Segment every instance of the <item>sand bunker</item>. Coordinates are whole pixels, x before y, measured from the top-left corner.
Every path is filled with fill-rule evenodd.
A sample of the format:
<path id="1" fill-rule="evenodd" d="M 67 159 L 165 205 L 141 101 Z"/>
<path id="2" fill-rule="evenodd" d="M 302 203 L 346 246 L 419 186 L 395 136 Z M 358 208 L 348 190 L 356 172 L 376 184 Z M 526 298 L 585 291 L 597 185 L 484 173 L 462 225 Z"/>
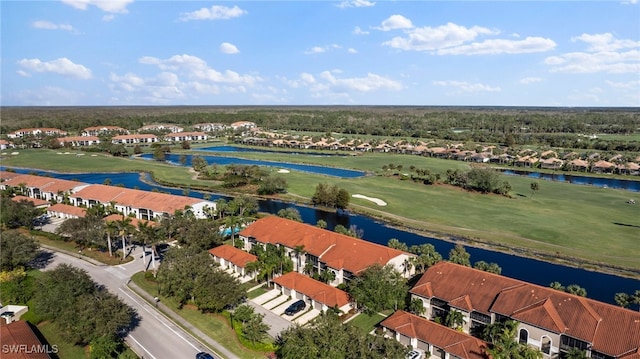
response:
<path id="1" fill-rule="evenodd" d="M 281 169 L 276 172 L 280 173 L 290 173 L 290 171 L 285 169 Z"/>
<path id="2" fill-rule="evenodd" d="M 374 198 L 365 196 L 360 194 L 355 194 L 351 196 L 355 198 L 359 198 L 367 200 L 373 202 L 379 206 L 386 206 L 387 204 L 386 202 L 378 198 Z"/>

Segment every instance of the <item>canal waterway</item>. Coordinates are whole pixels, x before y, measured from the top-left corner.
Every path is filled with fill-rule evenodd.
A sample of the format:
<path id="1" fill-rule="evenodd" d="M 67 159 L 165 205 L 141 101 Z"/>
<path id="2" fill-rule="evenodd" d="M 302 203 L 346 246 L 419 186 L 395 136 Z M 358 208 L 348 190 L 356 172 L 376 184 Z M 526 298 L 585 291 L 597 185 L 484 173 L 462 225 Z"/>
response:
<path id="1" fill-rule="evenodd" d="M 640 280 L 623 277 L 566 266 L 481 248 L 467 247 L 472 263 L 479 261 L 494 262 L 501 266 L 503 275 L 544 286 L 548 286 L 552 281 L 558 281 L 564 285 L 577 284 L 585 288 L 589 297 L 597 300 L 614 304 L 614 295 L 619 292 L 632 293 L 640 288 Z M 363 239 L 376 243 L 386 245 L 390 238 L 395 238 L 409 245 L 431 243 L 445 259 L 453 247 L 453 243 L 389 227 L 378 221 L 362 215 L 329 212 L 318 209 L 271 200 L 260 200 L 259 211 L 275 214 L 281 209 L 294 206 L 300 213 L 304 223 L 315 225 L 320 218 L 328 223 L 328 229 L 333 229 L 338 223 L 346 227 L 354 226 L 363 232 Z M 30 173 L 64 179 L 96 184 L 102 184 L 108 179 L 112 185 L 116 185 L 150 191 L 154 189 L 178 195 L 185 195 L 184 190 L 175 188 L 164 187 L 153 183 L 148 174 L 128 173 L 73 173 L 73 174 L 21 169 L 14 169 L 20 173 Z M 201 199 L 205 194 L 209 195 L 211 200 L 228 197 L 210 193 L 191 191 L 186 195 Z"/>

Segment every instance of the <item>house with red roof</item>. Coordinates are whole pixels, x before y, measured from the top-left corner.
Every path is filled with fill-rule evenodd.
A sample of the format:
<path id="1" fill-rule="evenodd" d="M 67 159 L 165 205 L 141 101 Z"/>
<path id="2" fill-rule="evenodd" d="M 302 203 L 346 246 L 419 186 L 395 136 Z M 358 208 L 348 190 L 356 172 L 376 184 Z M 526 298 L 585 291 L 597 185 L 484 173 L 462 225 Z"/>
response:
<path id="1" fill-rule="evenodd" d="M 7 134 L 7 137 L 12 139 L 25 137 L 26 136 L 33 136 L 37 138 L 41 138 L 45 136 L 51 136 L 55 135 L 62 136 L 66 136 L 68 132 L 55 128 L 26 128 L 24 129 L 20 129 L 13 132 Z"/>
<path id="2" fill-rule="evenodd" d="M 429 319 L 444 318 L 449 311 L 457 311 L 462 313 L 464 318 L 463 330 L 467 333 L 478 335 L 486 325 L 510 319 L 518 321 L 518 341 L 529 345 L 542 351 L 546 358 L 554 358 L 575 348 L 586 351 L 588 357 L 605 359 L 618 358 L 640 358 L 638 351 L 640 347 L 640 313 L 583 297 L 444 261 L 436 264 L 429 268 L 410 291 L 412 298 L 422 300 L 425 310 L 425 317 Z"/>
<path id="3" fill-rule="evenodd" d="M 247 264 L 258 261 L 258 259 L 255 255 L 251 254 L 227 244 L 223 244 L 208 251 L 211 256 L 222 268 L 230 270 L 234 273 L 238 274 L 241 278 L 241 281 L 248 279 L 249 280 L 255 278 L 256 274 L 257 273 L 248 271 L 246 269 Z"/>
<path id="4" fill-rule="evenodd" d="M 2 359 L 47 359 L 53 357 L 49 354 L 54 354 L 58 352 L 57 345 L 49 345 L 41 342 L 38 336 L 30 324 L 24 320 L 20 320 L 5 324 L 4 319 L 0 321 L 0 338 L 2 338 Z"/>
<path id="5" fill-rule="evenodd" d="M 349 312 L 353 307 L 353 303 L 350 301 L 347 293 L 339 289 L 296 272 L 289 272 L 272 280 L 275 286 L 275 289 L 280 291 L 282 295 L 289 296 L 294 299 L 300 299 L 305 301 L 312 308 L 323 312 L 331 308 L 337 309 L 344 313 Z"/>
<path id="6" fill-rule="evenodd" d="M 432 356 L 436 358 L 488 359 L 490 357 L 484 352 L 488 347 L 487 343 L 466 333 L 462 333 L 458 331 L 416 315 L 400 310 L 398 310 L 380 323 L 385 337 L 393 338 L 403 344 L 419 350 L 428 353 L 427 357 Z"/>
<path id="7" fill-rule="evenodd" d="M 86 216 L 86 210 L 87 209 L 65 204 L 60 203 L 49 206 L 47 209 L 47 215 L 50 217 L 62 218 L 63 219 L 81 218 Z"/>
<path id="8" fill-rule="evenodd" d="M 11 200 L 17 202 L 25 201 L 30 203 L 36 208 L 45 208 L 50 207 L 51 203 L 45 200 L 18 195 L 13 197 L 12 196 Z"/>
<path id="9" fill-rule="evenodd" d="M 174 133 L 181 132 L 185 129 L 184 128 L 177 125 L 171 124 L 149 124 L 151 125 L 146 125 L 142 127 L 137 131 L 139 132 L 150 131 L 166 131 Z"/>
<path id="10" fill-rule="evenodd" d="M 61 146 L 80 147 L 84 147 L 89 146 L 96 145 L 100 144 L 100 139 L 96 136 L 70 136 L 66 137 L 62 137 L 57 139 L 57 140 Z"/>
<path id="11" fill-rule="evenodd" d="M 10 187 L 14 188 L 17 192 L 27 197 L 49 201 L 63 202 L 66 196 L 83 188 L 89 185 L 85 183 L 42 176 L 24 174 L 20 174 L 3 171 L 0 174 L 2 181 L 0 184 L 0 189 L 4 190 Z"/>
<path id="12" fill-rule="evenodd" d="M 203 132 L 180 132 L 176 133 L 171 133 L 164 136 L 165 141 L 173 142 L 192 141 L 205 141 L 209 138 L 207 134 Z"/>
<path id="13" fill-rule="evenodd" d="M 238 234 L 244 242 L 244 249 L 248 251 L 255 245 L 261 245 L 265 247 L 269 244 L 285 247 L 285 252 L 293 261 L 295 271 L 300 272 L 309 264 L 319 273 L 329 269 L 334 272 L 335 278 L 330 284 L 337 285 L 349 280 L 374 264 L 387 265 L 392 265 L 399 273 L 408 278 L 414 273 L 414 269 L 407 264 L 412 254 L 381 245 L 295 221 L 275 216 L 269 216 L 257 220 Z"/>
<path id="14" fill-rule="evenodd" d="M 13 147 L 13 144 L 10 142 L 6 140 L 2 139 L 0 139 L 0 150 L 5 150 L 9 148 L 9 147 Z"/>
<path id="15" fill-rule="evenodd" d="M 80 190 L 73 193 L 69 196 L 70 202 L 76 206 L 83 206 L 89 208 L 99 203 L 105 206 L 109 206 L 113 204 L 116 210 L 122 213 L 126 216 L 132 216 L 139 219 L 152 220 L 172 215 L 178 210 L 191 210 L 197 218 L 206 218 L 209 209 L 215 210 L 216 206 L 215 202 L 207 201 L 195 198 L 150 191 L 145 191 L 120 187 L 97 184 L 93 184 L 85 187 Z"/>

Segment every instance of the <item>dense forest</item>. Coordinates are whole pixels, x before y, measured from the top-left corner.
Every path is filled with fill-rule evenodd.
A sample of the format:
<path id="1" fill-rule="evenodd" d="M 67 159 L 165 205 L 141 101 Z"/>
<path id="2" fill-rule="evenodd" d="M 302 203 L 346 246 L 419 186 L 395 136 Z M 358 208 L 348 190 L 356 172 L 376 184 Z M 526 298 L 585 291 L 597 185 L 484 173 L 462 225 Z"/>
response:
<path id="1" fill-rule="evenodd" d="M 251 121 L 266 130 L 288 130 L 402 137 L 516 144 L 543 144 L 554 147 L 593 148 L 600 150 L 640 151 L 640 144 L 636 141 L 583 141 L 579 135 L 604 134 L 616 134 L 625 135 L 640 133 L 640 108 L 551 108 L 519 107 L 407 107 L 375 106 L 243 107 L 186 107 L 2 107 L 2 122 L 0 126 L 0 133 L 5 134 L 21 128 L 36 127 L 53 127 L 76 133 L 89 126 L 112 125 L 134 130 L 151 123 L 173 123 L 188 126 L 198 123 L 215 122 L 228 124 L 237 121 Z"/>

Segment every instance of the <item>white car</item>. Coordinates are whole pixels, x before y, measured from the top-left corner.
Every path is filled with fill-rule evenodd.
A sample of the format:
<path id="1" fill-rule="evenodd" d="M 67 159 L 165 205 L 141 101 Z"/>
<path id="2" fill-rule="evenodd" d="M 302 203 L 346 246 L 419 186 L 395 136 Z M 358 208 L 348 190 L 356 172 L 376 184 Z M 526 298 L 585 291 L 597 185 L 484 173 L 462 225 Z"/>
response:
<path id="1" fill-rule="evenodd" d="M 423 357 L 422 353 L 416 350 L 412 350 L 407 354 L 405 358 L 408 359 L 422 359 Z"/>

